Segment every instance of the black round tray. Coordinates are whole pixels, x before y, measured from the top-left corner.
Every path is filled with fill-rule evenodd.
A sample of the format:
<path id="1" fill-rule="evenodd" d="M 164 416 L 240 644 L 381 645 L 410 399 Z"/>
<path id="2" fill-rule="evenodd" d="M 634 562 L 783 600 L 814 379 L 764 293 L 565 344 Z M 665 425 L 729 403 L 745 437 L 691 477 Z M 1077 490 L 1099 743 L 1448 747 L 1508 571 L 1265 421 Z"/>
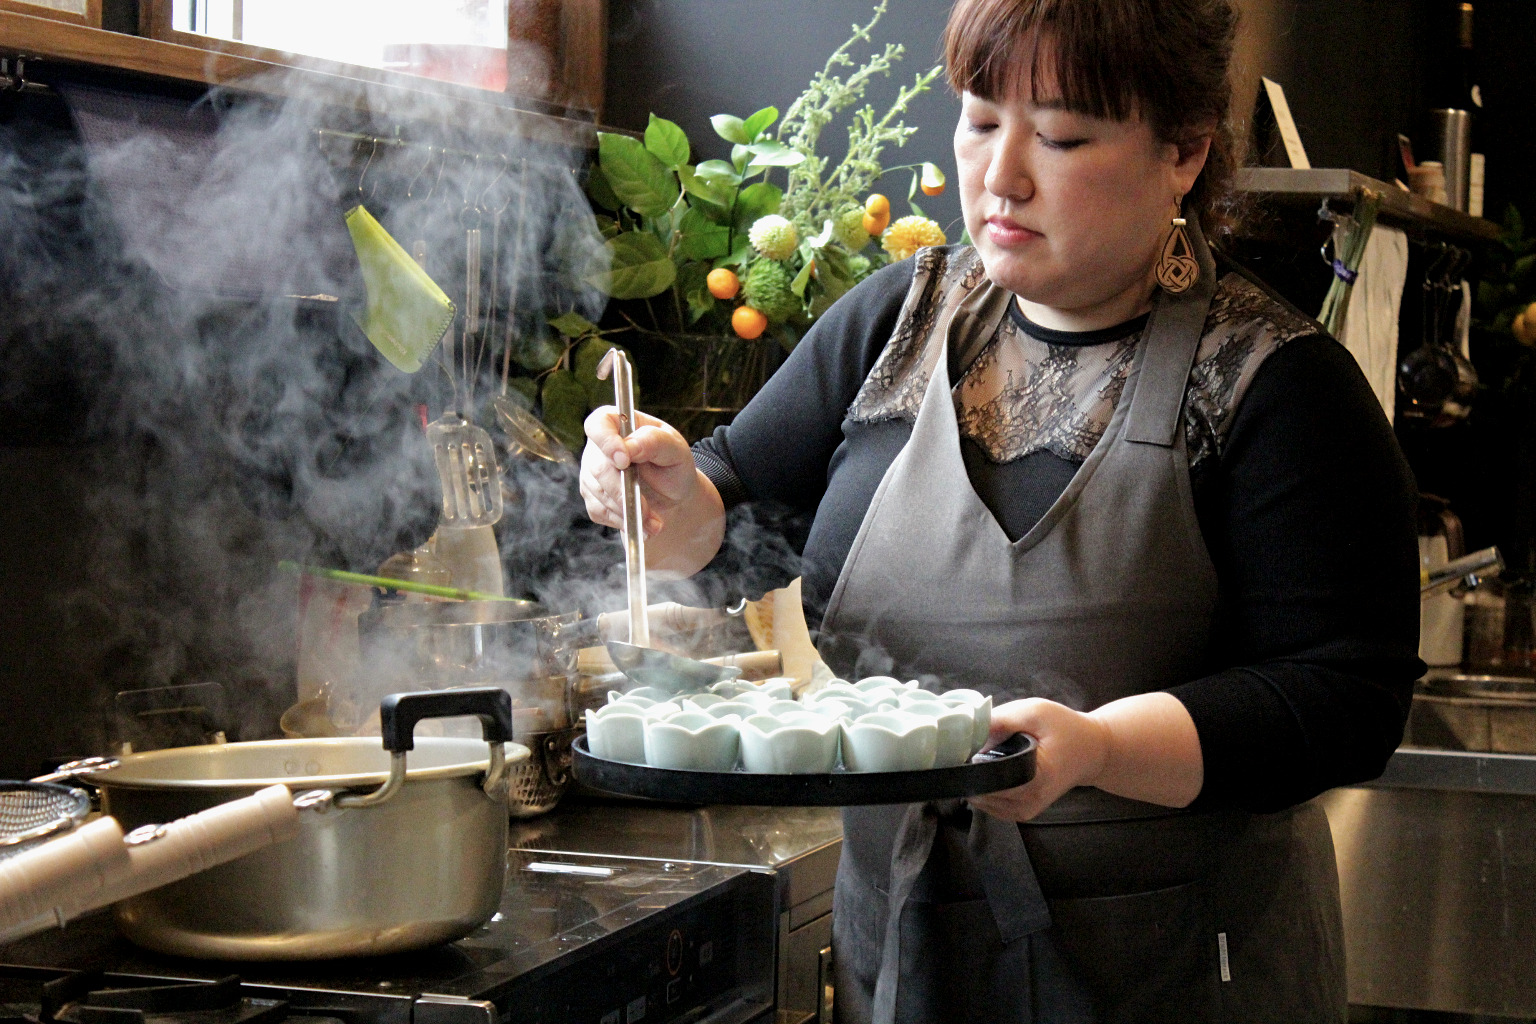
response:
<path id="1" fill-rule="evenodd" d="M 764 774 L 742 771 L 719 772 L 660 768 L 609 760 L 590 754 L 585 734 L 572 745 L 574 777 L 586 786 L 611 793 L 666 801 L 769 806 L 856 806 L 911 803 L 976 796 L 1019 786 L 1031 780 L 1035 772 L 1036 741 L 1026 734 L 1017 734 L 967 764 L 944 768 L 898 772 L 848 772 L 840 770 L 823 774 Z"/>

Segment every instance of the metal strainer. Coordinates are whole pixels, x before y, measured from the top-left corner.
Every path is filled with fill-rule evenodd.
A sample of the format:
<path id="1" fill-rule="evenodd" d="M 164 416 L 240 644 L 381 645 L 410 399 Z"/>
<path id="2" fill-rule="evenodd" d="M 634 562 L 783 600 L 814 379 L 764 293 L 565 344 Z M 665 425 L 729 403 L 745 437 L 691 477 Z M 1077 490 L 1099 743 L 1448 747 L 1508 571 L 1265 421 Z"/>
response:
<path id="1" fill-rule="evenodd" d="M 532 734 L 518 740 L 529 747 L 531 755 L 527 760 L 508 770 L 508 804 L 510 818 L 528 818 L 545 813 L 553 809 L 570 786 L 572 757 L 571 744 L 582 729 L 565 729 Z"/>
<path id="2" fill-rule="evenodd" d="M 0 858 L 19 852 L 42 840 L 70 831 L 83 822 L 90 811 L 90 797 L 84 790 L 51 783 L 12 781 L 0 781 Z"/>

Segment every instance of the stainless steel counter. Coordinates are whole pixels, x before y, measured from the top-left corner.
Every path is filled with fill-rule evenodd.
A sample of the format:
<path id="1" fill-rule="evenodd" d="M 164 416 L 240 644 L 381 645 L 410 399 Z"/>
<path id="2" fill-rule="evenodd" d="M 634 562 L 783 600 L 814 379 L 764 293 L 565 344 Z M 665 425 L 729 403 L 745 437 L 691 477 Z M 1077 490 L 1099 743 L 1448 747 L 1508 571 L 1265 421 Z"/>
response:
<path id="1" fill-rule="evenodd" d="M 652 858 L 747 867 L 774 874 L 778 899 L 778 1004 L 783 1020 L 830 1020 L 826 994 L 830 983 L 832 890 L 842 842 L 841 814 L 837 809 L 722 806 L 699 808 L 569 797 L 552 814 L 512 823 L 512 846 L 528 850 Z"/>
<path id="2" fill-rule="evenodd" d="M 1460 1013 L 1536 1017 L 1536 867 L 1536 756 L 1404 748 L 1394 755 L 1380 781 L 1332 791 L 1320 798 L 1329 816 L 1337 852 L 1343 903 L 1350 1003 Z"/>

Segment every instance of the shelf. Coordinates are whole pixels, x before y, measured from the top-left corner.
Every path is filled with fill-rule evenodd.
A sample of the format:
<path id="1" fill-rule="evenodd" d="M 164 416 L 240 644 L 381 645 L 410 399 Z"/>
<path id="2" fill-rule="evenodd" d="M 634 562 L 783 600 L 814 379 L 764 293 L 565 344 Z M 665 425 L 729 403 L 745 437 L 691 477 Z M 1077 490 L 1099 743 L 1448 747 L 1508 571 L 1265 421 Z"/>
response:
<path id="1" fill-rule="evenodd" d="M 1383 222 L 1417 231 L 1470 241 L 1496 241 L 1502 232 L 1499 225 L 1483 218 L 1471 216 L 1355 171 L 1346 169 L 1306 169 L 1248 167 L 1237 170 L 1234 187 L 1239 191 L 1265 197 L 1275 203 L 1294 203 L 1315 206 L 1326 199 L 1344 206 L 1351 205 L 1362 189 L 1371 189 L 1381 194 L 1382 200 L 1378 218 Z"/>
<path id="2" fill-rule="evenodd" d="M 595 123 L 517 108 L 512 96 L 399 73 L 287 55 L 287 63 L 165 42 L 0 9 L 0 56 L 25 59 L 35 74 L 56 63 L 109 69 L 186 84 L 224 87 L 269 96 L 296 99 L 355 109 L 385 119 L 446 121 L 451 125 L 490 135 L 511 135 L 537 142 L 582 149 L 595 147 Z"/>

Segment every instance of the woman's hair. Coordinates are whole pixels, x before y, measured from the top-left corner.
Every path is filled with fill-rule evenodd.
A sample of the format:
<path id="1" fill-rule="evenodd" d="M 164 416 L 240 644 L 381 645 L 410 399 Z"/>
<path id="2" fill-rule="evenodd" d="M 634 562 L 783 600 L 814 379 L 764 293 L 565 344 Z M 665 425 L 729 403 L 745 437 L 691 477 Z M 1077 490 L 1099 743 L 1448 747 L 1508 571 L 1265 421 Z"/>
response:
<path id="1" fill-rule="evenodd" d="M 1086 115 L 1123 121 L 1140 115 L 1161 141 L 1185 145 L 1209 133 L 1212 142 L 1206 164 L 1185 202 L 1198 217 L 1208 234 L 1225 226 L 1235 162 L 1235 145 L 1229 117 L 1231 90 L 1229 67 L 1238 18 L 1227 0 L 956 0 L 945 31 L 944 44 L 948 81 L 953 89 L 992 101 L 1022 93 L 1038 99 L 1042 81 L 1047 88 L 1054 82 L 1067 109 Z"/>

